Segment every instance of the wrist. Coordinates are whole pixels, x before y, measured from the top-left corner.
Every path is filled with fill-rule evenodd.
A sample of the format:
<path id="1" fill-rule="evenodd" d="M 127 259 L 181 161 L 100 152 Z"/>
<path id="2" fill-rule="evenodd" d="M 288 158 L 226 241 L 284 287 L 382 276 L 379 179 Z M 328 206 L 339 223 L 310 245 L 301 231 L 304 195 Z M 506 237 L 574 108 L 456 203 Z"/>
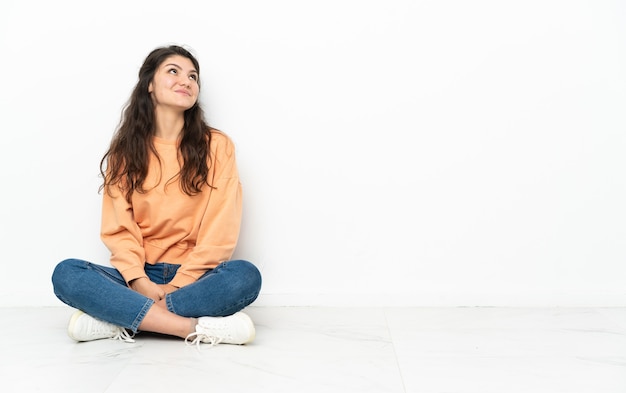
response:
<path id="1" fill-rule="evenodd" d="M 131 288 L 140 283 L 144 281 L 149 279 L 146 277 L 139 277 L 134 279 L 133 279 L 128 282 L 129 287 L 131 287 Z"/>

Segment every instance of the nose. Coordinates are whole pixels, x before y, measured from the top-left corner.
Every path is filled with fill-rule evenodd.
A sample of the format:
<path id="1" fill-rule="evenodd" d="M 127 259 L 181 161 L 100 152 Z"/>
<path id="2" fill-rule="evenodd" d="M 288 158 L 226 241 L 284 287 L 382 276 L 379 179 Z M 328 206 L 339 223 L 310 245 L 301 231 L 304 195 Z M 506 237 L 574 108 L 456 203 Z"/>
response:
<path id="1" fill-rule="evenodd" d="M 180 77 L 179 84 L 183 86 L 190 87 L 190 82 L 187 76 L 181 75 Z"/>

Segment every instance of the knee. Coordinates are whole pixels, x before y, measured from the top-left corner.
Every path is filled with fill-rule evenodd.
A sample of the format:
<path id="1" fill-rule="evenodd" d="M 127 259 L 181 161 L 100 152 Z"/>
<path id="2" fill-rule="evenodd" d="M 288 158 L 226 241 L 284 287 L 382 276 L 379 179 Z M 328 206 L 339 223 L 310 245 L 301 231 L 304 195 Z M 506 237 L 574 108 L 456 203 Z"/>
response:
<path id="1" fill-rule="evenodd" d="M 227 263 L 237 272 L 237 276 L 241 279 L 237 280 L 244 286 L 249 290 L 247 291 L 254 294 L 255 298 L 259 293 L 261 288 L 262 282 L 262 277 L 260 272 L 256 266 L 250 262 L 245 260 L 234 260 Z"/>
<path id="2" fill-rule="evenodd" d="M 75 281 L 76 277 L 75 276 L 80 270 L 84 269 L 86 263 L 83 261 L 75 259 L 66 259 L 57 264 L 52 275 L 52 280 L 54 291 L 57 295 L 64 292 L 72 287 L 71 283 Z"/>
<path id="3" fill-rule="evenodd" d="M 78 269 L 82 268 L 85 262 L 80 260 L 74 259 L 67 259 L 58 263 L 55 268 L 53 272 L 52 278 L 53 282 L 59 281 L 65 277 Z"/>

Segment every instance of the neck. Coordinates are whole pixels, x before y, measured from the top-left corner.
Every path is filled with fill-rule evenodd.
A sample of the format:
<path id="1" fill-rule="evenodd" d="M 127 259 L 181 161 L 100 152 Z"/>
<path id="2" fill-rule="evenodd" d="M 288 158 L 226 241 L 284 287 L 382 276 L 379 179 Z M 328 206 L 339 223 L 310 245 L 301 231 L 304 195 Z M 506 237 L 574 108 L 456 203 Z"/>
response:
<path id="1" fill-rule="evenodd" d="M 177 140 L 182 132 L 184 124 L 184 120 L 183 113 L 179 112 L 165 112 L 157 109 L 155 115 L 155 136 L 168 140 Z"/>

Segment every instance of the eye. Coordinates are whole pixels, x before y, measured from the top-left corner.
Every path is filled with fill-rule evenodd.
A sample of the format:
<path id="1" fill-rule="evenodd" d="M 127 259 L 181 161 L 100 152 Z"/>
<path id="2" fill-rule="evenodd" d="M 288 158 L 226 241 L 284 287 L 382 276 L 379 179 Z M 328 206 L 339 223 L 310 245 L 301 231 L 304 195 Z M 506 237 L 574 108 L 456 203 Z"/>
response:
<path id="1" fill-rule="evenodd" d="M 190 80 L 191 79 L 197 82 L 198 80 L 198 75 L 196 74 L 191 74 L 190 76 Z"/>
<path id="2" fill-rule="evenodd" d="M 168 73 L 175 74 L 179 73 L 178 72 L 175 68 L 170 68 L 172 69 L 169 69 Z"/>

